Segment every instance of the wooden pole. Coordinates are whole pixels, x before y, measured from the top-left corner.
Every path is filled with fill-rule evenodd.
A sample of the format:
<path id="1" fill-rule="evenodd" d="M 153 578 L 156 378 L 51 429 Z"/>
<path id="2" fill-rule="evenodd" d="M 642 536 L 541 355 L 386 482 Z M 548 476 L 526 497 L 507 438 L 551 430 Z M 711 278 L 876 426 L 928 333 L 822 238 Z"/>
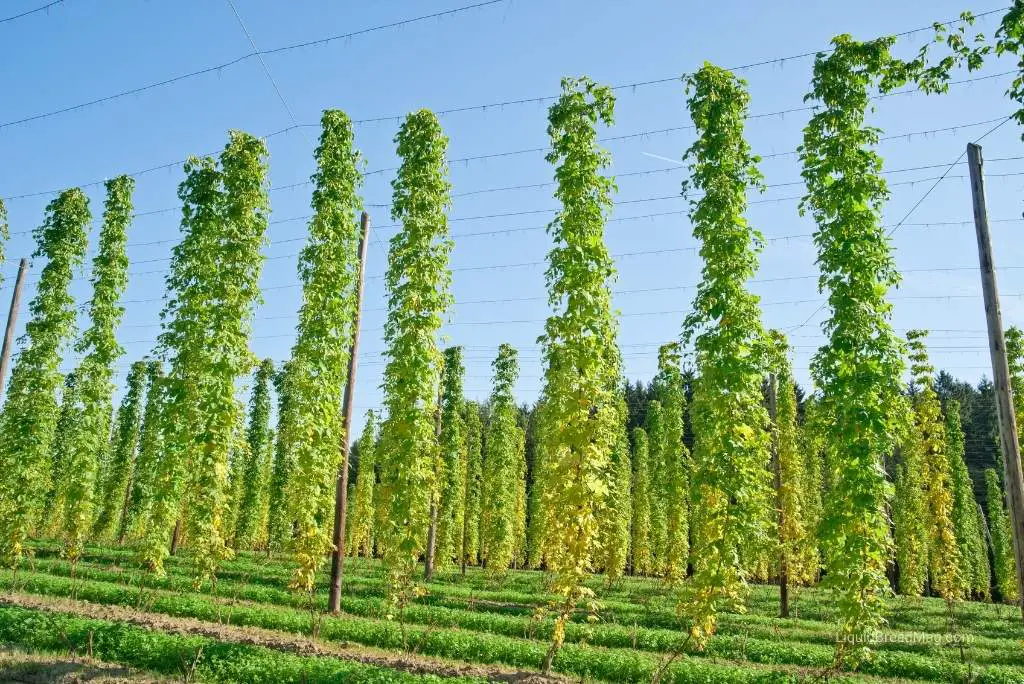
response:
<path id="1" fill-rule="evenodd" d="M 362 211 L 360 223 L 359 259 L 353 319 L 353 331 L 350 352 L 348 374 L 343 401 L 343 419 L 342 458 L 337 478 L 333 538 L 334 546 L 328 607 L 331 613 L 339 613 L 345 554 L 345 535 L 347 511 L 347 497 L 353 401 L 356 376 L 362 300 L 365 275 L 365 267 L 369 241 L 369 215 Z"/>
<path id="2" fill-rule="evenodd" d="M 987 212 L 983 172 L 982 148 L 970 142 L 967 150 L 982 283 L 998 416 L 1005 471 L 1006 492 L 1009 505 L 1022 613 L 1024 618 L 1024 480 L 1021 469 L 1020 449 L 1016 425 L 1016 418 L 1011 392 L 1009 368 L 999 302 Z"/>
<path id="3" fill-rule="evenodd" d="M 774 430 L 774 436 L 772 444 L 772 459 L 774 474 L 775 487 L 778 499 L 778 526 L 780 538 L 779 575 L 780 601 L 780 617 L 789 618 L 788 570 L 786 540 L 782 539 L 785 522 L 785 516 L 781 501 L 781 492 L 782 482 L 778 443 L 777 408 L 777 400 L 778 382 L 777 377 L 773 372 L 769 375 L 768 392 L 768 411 Z"/>
<path id="4" fill-rule="evenodd" d="M 16 324 L 25 277 L 29 263 L 28 258 L 21 258 L 14 288 L 2 346 L 0 353 L 0 396 L 2 396 L 11 353 L 13 346 Z"/>

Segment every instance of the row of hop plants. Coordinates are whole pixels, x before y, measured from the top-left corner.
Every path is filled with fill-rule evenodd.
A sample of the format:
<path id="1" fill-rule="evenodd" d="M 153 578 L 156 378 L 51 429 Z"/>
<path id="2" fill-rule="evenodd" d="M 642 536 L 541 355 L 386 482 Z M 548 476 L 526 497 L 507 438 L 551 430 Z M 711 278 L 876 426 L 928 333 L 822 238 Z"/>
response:
<path id="1" fill-rule="evenodd" d="M 880 218 L 888 192 L 874 148 L 881 132 L 864 124 L 872 96 L 911 84 L 926 92 L 943 92 L 955 68 L 977 69 L 992 52 L 1019 54 L 1024 8 L 1018 1 L 1006 16 L 993 43 L 967 36 L 968 14 L 955 32 L 936 24 L 935 39 L 907 61 L 891 55 L 895 37 L 859 42 L 845 35 L 816 57 L 808 100 L 816 104 L 799 150 L 807 191 L 800 208 L 815 220 L 821 290 L 828 295 L 827 342 L 811 363 L 817 393 L 799 429 L 782 339 L 762 328 L 758 298 L 744 287 L 756 270 L 763 237 L 745 218 L 747 191 L 763 187 L 757 159 L 743 137 L 750 99 L 742 79 L 709 63 L 684 79 L 697 139 L 685 154 L 692 176 L 683 187 L 704 267 L 682 338 L 695 371 L 690 406 L 682 379 L 682 346 L 663 346 L 646 428 L 626 433 L 617 319 L 610 297 L 616 270 L 603 239 L 615 186 L 597 128 L 614 123 L 615 94 L 587 78 L 567 78 L 549 113 L 550 154 L 561 208 L 547 228 L 552 240 L 546 279 L 552 311 L 541 336 L 545 381 L 532 424 L 521 425 L 514 405 L 515 349 L 500 347 L 487 418 L 461 396 L 461 359 L 456 347 L 443 354 L 437 336 L 452 306 L 446 137 L 435 114 L 423 109 L 407 116 L 394 139 L 402 162 L 393 182 L 392 218 L 402 226 L 391 240 L 386 275 L 384 406 L 377 437 L 375 419 L 359 443 L 360 471 L 353 498 L 352 547 L 385 558 L 391 606 L 400 613 L 422 590 L 413 577 L 421 558 L 429 567 L 479 562 L 498 574 L 520 564 L 541 565 L 552 572 L 554 635 L 546 666 L 559 651 L 567 622 L 582 604 L 595 616 L 600 606 L 584 580 L 595 570 L 613 579 L 629 567 L 679 585 L 680 613 L 697 648 L 714 633 L 720 610 L 743 610 L 747 580 L 768 577 L 782 563 L 804 582 L 825 571 L 844 636 L 858 637 L 882 624 L 890 559 L 897 558 L 898 586 L 909 594 L 929 589 L 949 599 L 986 594 L 977 537 L 984 525 L 965 488 L 954 407 L 939 407 L 922 347 L 910 339 L 917 393 L 908 401 L 898 381 L 906 370 L 904 343 L 891 328 L 886 291 L 900 280 Z M 78 188 L 59 194 L 35 235 L 44 266 L 0 421 L 0 554 L 16 564 L 31 536 L 45 529 L 60 536 L 72 561 L 90 537 L 131 539 L 144 566 L 159 574 L 169 551 L 183 543 L 191 550 L 197 583 L 215 580 L 218 565 L 236 549 L 264 547 L 294 554 L 293 589 L 310 592 L 330 546 L 330 511 L 343 433 L 338 409 L 352 340 L 362 164 L 348 116 L 334 109 L 323 114 L 308 240 L 298 263 L 303 291 L 296 342 L 280 373 L 264 362 L 255 375 L 248 424 L 235 384 L 257 365 L 249 348 L 268 215 L 266 143 L 236 130 L 218 158 L 191 158 L 180 186 L 183 240 L 174 248 L 155 362 L 133 365 L 111 445 L 112 368 L 123 352 L 115 340 L 127 270 L 124 248 L 131 211 L 131 180 L 109 181 L 87 329 L 75 345 L 82 359 L 57 405 L 62 350 L 74 336 L 75 310 L 67 286 L 85 255 L 89 202 Z M 1011 599 L 1002 495 L 989 498 L 998 592 Z M 761 389 L 769 372 L 780 377 L 779 418 L 770 422 Z M 865 655 L 841 639 L 836 661 L 853 666 Z M 278 423 L 270 432 L 270 384 L 277 386 Z M 773 450 L 781 473 L 775 489 L 766 465 Z M 1020 104 L 1024 89 L 1018 77 L 1008 93 Z M 693 432 L 692 454 L 684 445 L 687 415 Z M 530 463 L 525 457 L 527 432 L 535 443 Z"/>

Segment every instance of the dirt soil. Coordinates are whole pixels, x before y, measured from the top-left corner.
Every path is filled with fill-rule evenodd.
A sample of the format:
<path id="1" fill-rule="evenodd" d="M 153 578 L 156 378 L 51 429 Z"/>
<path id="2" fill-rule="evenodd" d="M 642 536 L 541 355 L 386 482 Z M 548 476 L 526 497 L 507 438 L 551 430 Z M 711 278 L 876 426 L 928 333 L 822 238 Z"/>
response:
<path id="1" fill-rule="evenodd" d="M 573 681 L 558 675 L 545 676 L 537 672 L 489 665 L 479 665 L 371 648 L 353 644 L 316 640 L 300 635 L 254 627 L 229 625 L 143 611 L 121 606 L 99 604 L 65 598 L 19 593 L 0 594 L 0 602 L 25 608 L 73 614 L 85 617 L 126 623 L 169 634 L 200 635 L 223 641 L 264 647 L 305 656 L 332 657 L 417 674 L 430 674 L 447 677 L 481 677 L 489 681 L 519 684 L 547 684 Z M 8 681 L 23 682 L 65 682 L 121 681 L 88 679 L 5 679 L 5 671 L 0 678 L 0 684 Z"/>
<path id="2" fill-rule="evenodd" d="M 164 678 L 155 678 L 121 666 L 100 662 L 89 658 L 31 653 L 15 648 L 0 645 L 0 684 L 151 684 L 181 681 Z"/>

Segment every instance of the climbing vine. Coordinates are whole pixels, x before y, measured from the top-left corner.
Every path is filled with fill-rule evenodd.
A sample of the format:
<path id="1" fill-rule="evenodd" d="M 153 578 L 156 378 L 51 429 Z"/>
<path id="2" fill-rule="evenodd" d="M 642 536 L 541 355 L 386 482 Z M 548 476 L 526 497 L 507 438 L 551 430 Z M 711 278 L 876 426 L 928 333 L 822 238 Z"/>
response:
<path id="1" fill-rule="evenodd" d="M 71 442 L 63 520 L 64 554 L 74 562 L 78 560 L 93 524 L 95 503 L 94 499 L 101 460 L 108 447 L 112 406 L 114 365 L 125 352 L 115 337 L 124 312 L 120 299 L 127 284 L 128 259 L 126 252 L 128 229 L 132 219 L 134 180 L 126 175 L 105 182 L 107 194 L 98 250 L 93 262 L 92 284 L 93 294 L 88 309 L 91 322 L 76 346 L 76 351 L 84 355 L 76 371 L 78 396 L 81 406 L 74 431 L 63 437 Z M 134 447 L 128 453 L 113 452 L 112 469 L 119 478 L 127 472 Z M 96 533 L 106 535 L 116 514 L 114 503 L 112 511 L 102 510 Z M 141 374 L 134 379 L 141 386 Z M 114 495 L 119 504 L 123 497 Z"/>
<path id="2" fill-rule="evenodd" d="M 382 484 L 388 507 L 387 523 L 381 531 L 392 602 L 399 608 L 411 597 L 413 568 L 425 547 L 435 475 L 436 446 L 435 419 L 441 357 L 435 337 L 451 304 L 449 259 L 452 243 L 448 235 L 446 212 L 450 204 L 450 184 L 447 178 L 446 150 L 448 142 L 435 115 L 426 109 L 408 114 L 395 138 L 401 165 L 393 182 L 392 218 L 403 226 L 391 240 L 385 283 L 388 300 L 388 315 L 384 331 L 387 359 L 383 380 L 384 402 L 388 416 L 382 427 L 383 455 Z"/>
<path id="3" fill-rule="evenodd" d="M 924 454 L 921 437 L 915 430 L 913 411 L 909 406 L 902 406 L 905 422 L 900 428 L 897 453 L 898 457 L 893 478 L 894 492 L 891 502 L 893 525 L 893 539 L 898 577 L 897 588 L 902 595 L 919 596 L 924 592 L 928 570 L 928 529 L 925 522 L 926 504 L 924 496 L 923 467 Z"/>
<path id="4" fill-rule="evenodd" d="M 966 592 L 968 580 L 962 573 L 961 564 L 969 560 L 961 557 L 953 521 L 953 484 L 947 451 L 945 423 L 933 382 L 934 369 L 929 363 L 923 341 L 927 332 L 914 330 L 907 334 L 915 383 L 920 390 L 914 397 L 915 429 L 920 438 L 922 462 L 922 482 L 924 487 L 925 521 L 928 532 L 928 562 L 931 588 L 940 596 L 948 600 L 959 598 Z"/>
<path id="5" fill-rule="evenodd" d="M 331 509 L 335 492 L 343 427 L 340 406 L 347 377 L 355 301 L 355 286 L 358 268 L 359 214 L 363 204 L 358 192 L 362 183 L 360 154 L 353 148 L 354 134 L 351 120 L 340 110 L 328 110 L 323 113 L 321 141 L 316 151 L 317 170 L 313 177 L 313 218 L 309 225 L 309 241 L 300 256 L 299 276 L 303 286 L 303 301 L 299 314 L 298 335 L 292 351 L 292 398 L 294 405 L 294 471 L 288 481 L 288 500 L 291 518 L 298 523 L 293 546 L 298 564 L 290 586 L 309 592 L 313 587 L 315 574 L 331 548 Z"/>
<path id="6" fill-rule="evenodd" d="M 292 447 L 295 419 L 295 407 L 292 397 L 292 362 L 286 361 L 273 379 L 274 386 L 278 401 L 277 422 L 268 495 L 267 538 L 268 549 L 272 552 L 285 550 L 292 538 L 293 522 L 286 496 L 289 481 L 294 469 L 294 456 Z"/>
<path id="7" fill-rule="evenodd" d="M 545 549 L 548 542 L 547 531 L 546 508 L 544 504 L 544 492 L 549 486 L 551 461 L 547 454 L 547 449 L 550 439 L 544 398 L 540 397 L 536 403 L 532 414 L 530 428 L 532 434 L 528 436 L 533 445 L 533 459 L 527 505 L 527 567 L 540 570 L 545 564 Z"/>
<path id="8" fill-rule="evenodd" d="M 807 464 L 800 451 L 797 439 L 797 404 L 794 381 L 785 338 L 780 331 L 770 331 L 773 347 L 772 366 L 777 379 L 774 430 L 776 469 L 776 506 L 779 512 L 778 535 L 780 550 L 780 561 L 790 581 L 806 584 L 812 583 L 817 577 L 817 558 L 813 548 L 812 534 L 808 528 L 805 513 L 809 493 L 805 489 L 810 478 L 806 472 Z"/>
<path id="9" fill-rule="evenodd" d="M 691 201 L 690 217 L 704 264 L 693 307 L 684 324 L 684 342 L 693 341 L 698 374 L 690 413 L 695 439 L 690 498 L 701 505 L 693 523 L 693 576 L 683 608 L 691 621 L 691 635 L 700 647 L 715 631 L 719 606 L 742 611 L 748 562 L 767 546 L 769 523 L 769 430 L 761 389 L 766 362 L 758 298 L 744 287 L 756 270 L 763 237 L 745 218 L 747 188 L 760 189 L 763 180 L 743 133 L 750 98 L 745 83 L 730 72 L 708 63 L 687 79 L 688 104 L 698 137 L 686 153 L 692 176 L 690 183 L 704 195 Z"/>
<path id="10" fill-rule="evenodd" d="M 518 439 L 516 447 L 514 491 L 513 526 L 513 555 L 512 566 L 517 569 L 523 567 L 526 562 L 527 548 L 527 475 L 528 471 L 526 457 L 526 427 L 521 424 L 518 428 Z"/>
<path id="11" fill-rule="evenodd" d="M 821 272 L 818 289 L 828 293 L 831 316 L 823 326 L 829 341 L 814 357 L 811 374 L 822 393 L 821 404 L 830 417 L 827 439 L 836 457 L 821 532 L 827 571 L 825 583 L 836 590 L 841 633 L 857 637 L 880 625 L 889 544 L 884 509 L 890 491 L 879 463 L 893 448 L 900 386 L 893 380 L 903 375 L 902 346 L 889 325 L 891 306 L 885 299 L 886 291 L 899 281 L 881 221 L 881 208 L 889 193 L 881 171 L 881 158 L 870 148 L 878 142 L 879 132 L 863 123 L 869 101 L 868 87 L 894 62 L 889 53 L 893 38 L 859 43 L 844 35 L 833 39 L 833 52 L 819 54 L 815 61 L 811 95 L 806 98 L 822 105 L 804 129 L 804 140 L 799 150 L 807 192 L 801 203 L 801 212 L 810 212 L 819 227 L 815 235 Z M 862 653 L 848 653 L 839 648 L 836 659 L 855 662 Z"/>
<path id="12" fill-rule="evenodd" d="M 376 453 L 377 427 L 376 416 L 373 411 L 367 411 L 365 425 L 357 444 L 357 451 L 359 456 L 358 471 L 350 513 L 347 517 L 348 524 L 346 547 L 352 555 L 372 556 L 374 533 L 374 503 L 376 476 Z"/>
<path id="13" fill-rule="evenodd" d="M 159 464 L 163 451 L 163 417 L 161 413 L 165 400 L 163 363 L 155 360 L 147 363 L 146 370 L 146 399 L 139 439 L 139 444 L 131 486 L 131 492 L 128 505 L 121 521 L 118 534 L 119 543 L 123 542 L 127 534 L 131 531 L 133 537 L 140 538 L 144 536 L 142 525 L 146 519 L 155 494 L 154 490 Z"/>
<path id="14" fill-rule="evenodd" d="M 214 260 L 207 268 L 205 284 L 215 293 L 212 310 L 204 321 L 206 352 L 199 355 L 202 360 L 198 375 L 205 385 L 194 406 L 198 422 L 189 428 L 199 427 L 206 436 L 201 449 L 191 448 L 189 468 L 191 472 L 186 532 L 193 546 L 197 581 L 212 578 L 220 561 L 230 556 L 224 524 L 228 461 L 235 431 L 241 423 L 241 408 L 235 397 L 235 382 L 254 365 L 249 343 L 254 305 L 260 300 L 259 280 L 263 259 L 261 249 L 265 241 L 268 207 L 266 188 L 266 145 L 264 141 L 242 132 L 232 130 L 229 142 L 220 158 L 222 188 L 217 205 L 220 220 L 213 226 L 215 251 L 204 258 Z"/>
<path id="15" fill-rule="evenodd" d="M 441 471 L 439 516 L 437 536 L 438 543 L 436 557 L 441 567 L 455 560 L 460 560 L 465 516 L 465 466 L 463 459 L 465 428 L 463 421 L 463 379 L 464 371 L 462 347 L 450 347 L 444 350 L 444 362 L 441 383 L 441 422 L 439 443 Z"/>
<path id="16" fill-rule="evenodd" d="M 465 468 L 465 486 L 462 553 L 462 562 L 471 565 L 478 564 L 480 548 L 480 523 L 483 491 L 483 455 L 482 448 L 483 428 L 480 417 L 480 406 L 474 402 L 464 402 L 463 417 L 465 432 L 463 461 Z"/>
<path id="17" fill-rule="evenodd" d="M 118 529 L 130 499 L 130 494 L 142 419 L 146 380 L 147 362 L 137 361 L 132 364 L 126 382 L 126 390 L 118 410 L 112 442 L 110 465 L 102 489 L 102 495 L 99 500 L 100 512 L 93 525 L 92 535 L 99 539 L 107 539 Z"/>
<path id="18" fill-rule="evenodd" d="M 881 131 L 864 123 L 874 85 L 885 94 L 911 80 L 925 93 L 945 92 L 952 70 L 965 62 L 970 70 L 979 67 L 987 48 L 968 48 L 965 29 L 974 19 L 964 13 L 962 26 L 954 33 L 937 24 L 935 41 L 921 48 L 914 60 L 896 60 L 890 52 L 895 36 L 859 43 L 846 34 L 833 38 L 831 51 L 816 56 L 811 92 L 805 99 L 819 104 L 806 128 L 799 151 L 807 193 L 800 203 L 801 213 L 810 213 L 819 227 L 814 235 L 820 270 L 819 289 L 827 293 L 831 315 L 822 327 L 829 340 L 813 358 L 811 373 L 821 395 L 822 410 L 831 418 L 824 427 L 830 452 L 829 493 L 820 530 L 827 572 L 825 584 L 835 590 L 842 637 L 837 641 L 836 662 L 853 665 L 868 654 L 866 646 L 848 647 L 882 622 L 882 599 L 887 587 L 885 568 L 889 550 L 885 508 L 891 492 L 881 462 L 895 447 L 901 412 L 899 378 L 903 377 L 902 345 L 890 326 L 891 307 L 885 296 L 899 280 L 880 214 L 890 192 L 881 174 L 882 160 L 872 148 L 878 143 Z M 930 65 L 926 59 L 931 45 L 946 44 L 950 54 Z"/>
<path id="19" fill-rule="evenodd" d="M 21 350 L 14 362 L 0 420 L 0 559 L 9 566 L 20 562 L 29 533 L 39 514 L 49 480 L 50 452 L 58 416 L 56 391 L 63 379 L 59 370 L 62 348 L 72 338 L 75 328 L 74 301 L 68 290 L 75 269 L 83 262 L 87 244 L 87 226 L 91 218 L 87 198 L 79 188 L 65 190 L 47 206 L 44 222 L 33 233 L 37 246 L 32 258 L 46 260 L 29 307 L 29 318 L 21 344 Z"/>
<path id="20" fill-rule="evenodd" d="M 66 440 L 54 439 L 51 446 L 50 459 L 50 478 L 40 520 L 48 536 L 55 536 L 62 521 L 60 514 L 63 510 L 67 483 L 68 470 L 67 466 L 70 460 L 70 443 Z M 77 382 L 74 370 L 65 376 L 59 414 L 55 429 L 55 435 L 72 434 L 78 419 L 78 413 L 80 409 L 76 388 Z"/>
<path id="21" fill-rule="evenodd" d="M 611 480 L 609 490 L 601 516 L 601 534 L 600 538 L 602 557 L 601 566 L 608 582 L 613 582 L 622 576 L 627 564 L 630 545 L 630 526 L 633 506 L 632 495 L 632 472 L 631 453 L 628 434 L 626 429 L 627 409 L 622 393 L 618 400 L 619 419 L 618 434 L 611 456 Z"/>
<path id="22" fill-rule="evenodd" d="M 166 381 L 167 403 L 163 453 L 140 552 L 141 561 L 152 570 L 162 574 L 168 535 L 182 509 L 183 482 L 187 511 L 183 527 L 193 549 L 196 583 L 212 578 L 220 562 L 231 554 L 227 545 L 228 467 L 236 429 L 243 420 L 235 396 L 235 380 L 254 365 L 248 346 L 253 308 L 259 297 L 258 285 L 267 217 L 265 142 L 245 133 L 233 130 L 217 165 L 212 158 L 190 158 L 185 166 L 186 178 L 180 186 L 183 240 L 173 250 L 159 348 L 171 363 Z M 205 436 L 200 444 L 193 438 L 197 431 Z"/>
<path id="23" fill-rule="evenodd" d="M 681 360 L 680 345 L 674 342 L 660 346 L 658 356 L 658 373 L 654 380 L 655 395 L 660 399 L 661 441 L 656 481 L 656 494 L 663 503 L 660 511 L 663 515 L 665 536 L 663 554 L 658 560 L 659 573 L 671 584 L 685 577 L 689 547 L 689 534 L 688 487 L 690 464 L 690 454 L 683 440 L 685 426 L 686 400 L 684 381 L 680 366 Z"/>
<path id="24" fill-rule="evenodd" d="M 612 205 L 613 180 L 601 173 L 610 164 L 610 155 L 597 144 L 597 124 L 612 125 L 615 101 L 611 90 L 585 77 L 563 79 L 561 97 L 550 107 L 548 131 L 552 148 L 546 159 L 555 166 L 556 196 L 562 206 L 547 229 L 555 244 L 548 254 L 546 277 L 551 313 L 540 338 L 545 366 L 544 390 L 546 419 L 559 430 L 552 430 L 544 448 L 550 474 L 542 503 L 546 509 L 547 565 L 554 572 L 553 592 L 561 598 L 551 646 L 544 663 L 546 670 L 563 642 L 565 625 L 580 601 L 594 597 L 583 581 L 593 562 L 598 540 L 598 515 L 612 483 L 611 458 L 618 435 L 619 412 L 615 397 L 619 374 L 617 325 L 612 308 L 610 286 L 616 271 L 604 241 L 604 226 Z"/>
<path id="25" fill-rule="evenodd" d="M 648 439 L 648 466 L 650 473 L 649 497 L 650 521 L 651 572 L 661 575 L 664 570 L 667 531 L 666 522 L 667 505 L 663 494 L 664 474 L 664 460 L 663 456 L 665 441 L 664 416 L 661 402 L 656 397 L 648 403 L 645 421 L 645 427 Z"/>
<path id="26" fill-rule="evenodd" d="M 242 490 L 235 528 L 235 546 L 244 549 L 253 547 L 257 539 L 267 491 L 265 476 L 269 465 L 272 446 L 272 432 L 270 426 L 271 401 L 270 390 L 275 371 L 272 359 L 263 360 L 256 370 L 253 388 L 249 404 L 249 418 L 246 432 L 247 456 L 242 475 Z"/>
<path id="27" fill-rule="evenodd" d="M 503 574 L 508 570 L 514 557 L 516 543 L 515 532 L 518 467 L 518 456 L 523 432 L 516 423 L 517 410 L 512 392 L 519 373 L 516 349 L 507 344 L 502 344 L 492 365 L 494 376 L 490 405 L 491 413 L 487 427 L 483 460 L 483 491 L 487 493 L 487 505 L 482 507 L 481 546 L 484 550 L 487 567 L 492 573 Z"/>
<path id="28" fill-rule="evenodd" d="M 635 574 L 649 575 L 654 567 L 650 540 L 651 526 L 650 473 L 648 467 L 648 435 L 642 427 L 635 427 L 632 433 L 632 511 L 631 534 L 632 569 Z"/>
<path id="29" fill-rule="evenodd" d="M 808 533 L 805 549 L 807 567 L 811 580 L 818 581 L 821 563 L 818 531 L 822 515 L 822 503 L 824 484 L 822 475 L 825 446 L 821 437 L 822 431 L 822 419 L 818 396 L 807 397 L 803 405 L 803 422 L 798 425 L 797 443 L 799 452 L 803 458 L 803 480 L 801 484 L 801 499 L 806 529 Z"/>

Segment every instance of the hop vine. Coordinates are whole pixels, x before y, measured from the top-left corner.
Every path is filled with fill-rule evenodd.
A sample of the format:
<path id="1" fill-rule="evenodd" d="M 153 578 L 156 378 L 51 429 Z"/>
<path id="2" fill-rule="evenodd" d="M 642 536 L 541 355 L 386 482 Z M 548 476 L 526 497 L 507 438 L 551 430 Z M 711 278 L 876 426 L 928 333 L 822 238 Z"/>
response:
<path id="1" fill-rule="evenodd" d="M 358 264 L 359 216 L 363 203 L 358 193 L 362 182 L 359 153 L 353 148 L 354 134 L 350 118 L 339 110 L 328 110 L 323 113 L 321 141 L 316 151 L 317 171 L 313 177 L 313 216 L 309 228 L 309 240 L 300 257 L 299 276 L 303 286 L 303 302 L 299 314 L 298 336 L 292 351 L 292 400 L 294 404 L 293 474 L 289 477 L 287 495 L 291 519 L 298 522 L 293 546 L 298 564 L 290 586 L 303 591 L 312 591 L 316 571 L 332 547 L 330 521 L 340 455 L 338 445 L 343 437 L 342 415 L 338 409 L 347 377 Z"/>
<path id="2" fill-rule="evenodd" d="M 157 344 L 171 364 L 166 380 L 167 406 L 164 436 L 165 450 L 155 484 L 154 502 L 149 511 L 140 551 L 140 560 L 155 573 L 163 573 L 167 536 L 182 510 L 182 494 L 189 514 L 183 519 L 185 534 L 193 546 L 196 583 L 212 579 L 220 562 L 231 555 L 228 542 L 228 466 L 237 428 L 243 419 L 235 395 L 235 381 L 254 366 L 248 344 L 254 307 L 259 299 L 258 285 L 267 220 L 265 142 L 245 133 L 233 130 L 218 164 L 211 158 L 191 158 L 185 165 L 186 178 L 180 186 L 183 239 L 172 252 L 171 271 L 167 278 L 168 299 L 162 314 L 164 329 Z M 201 444 L 192 438 L 197 431 L 205 436 Z"/>
<path id="3" fill-rule="evenodd" d="M 74 302 L 68 290 L 74 272 L 83 262 L 87 244 L 86 228 L 91 218 L 88 200 L 80 189 L 75 188 L 63 192 L 47 205 L 45 220 L 33 233 L 37 246 L 32 258 L 47 259 L 29 307 L 30 316 L 21 342 L 21 350 L 14 362 L 0 420 L 0 560 L 9 565 L 20 563 L 29 533 L 41 513 L 40 509 L 49 480 L 50 453 L 58 417 L 56 392 L 63 379 L 59 369 L 63 348 L 73 336 L 75 328 Z"/>
<path id="4" fill-rule="evenodd" d="M 436 439 L 434 432 L 441 355 L 435 337 L 452 302 L 448 261 L 452 245 L 448 233 L 446 212 L 450 204 L 450 184 L 447 178 L 446 150 L 448 142 L 435 115 L 426 109 L 407 115 L 395 139 L 401 165 L 393 182 L 392 218 L 403 226 L 391 240 L 385 283 L 388 300 L 388 316 L 384 331 L 387 359 L 383 380 L 384 402 L 388 416 L 382 427 L 382 489 L 387 501 L 387 522 L 381 531 L 392 603 L 401 608 L 413 594 L 412 575 L 417 560 L 425 549 L 432 493 L 435 486 Z"/>
<path id="5" fill-rule="evenodd" d="M 246 433 L 246 458 L 242 470 L 242 489 L 235 527 L 235 546 L 241 549 L 252 548 L 257 541 L 265 508 L 267 489 L 266 475 L 269 469 L 272 445 L 272 432 L 270 427 L 271 399 L 271 386 L 275 371 L 273 361 L 265 358 L 256 370 L 253 388 L 249 404 L 249 418 Z"/>
<path id="6" fill-rule="evenodd" d="M 481 530 L 481 545 L 485 552 L 485 561 L 489 570 L 498 574 L 504 574 L 512 564 L 516 548 L 515 522 L 517 511 L 516 491 L 519 472 L 518 462 L 522 431 L 517 424 L 517 408 L 514 401 L 513 390 L 519 371 L 516 349 L 507 344 L 501 344 L 492 366 L 494 373 L 493 388 L 490 400 L 491 415 L 487 428 L 483 461 L 483 491 L 487 493 L 487 505 L 483 507 Z"/>
<path id="7" fill-rule="evenodd" d="M 110 464 L 100 498 L 100 512 L 93 525 L 92 535 L 96 538 L 107 539 L 123 527 L 123 520 L 127 513 L 130 497 L 142 422 L 147 369 L 148 364 L 142 360 L 132 364 L 126 382 L 126 391 L 117 412 Z"/>
<path id="8" fill-rule="evenodd" d="M 744 82 L 730 72 L 708 63 L 687 79 L 688 105 L 697 130 L 697 139 L 687 152 L 694 187 L 704 194 L 691 202 L 690 217 L 704 264 L 694 306 L 684 325 L 684 341 L 693 340 L 698 374 L 690 416 L 695 437 L 690 499 L 701 504 L 693 523 L 693 575 L 684 609 L 691 621 L 691 635 L 701 647 L 715 630 L 720 606 L 742 611 L 748 562 L 767 546 L 769 498 L 768 463 L 769 447 L 768 417 L 762 399 L 761 386 L 766 363 L 758 297 L 745 290 L 745 284 L 756 271 L 763 236 L 744 218 L 747 188 L 759 189 L 763 181 L 743 132 L 750 99 Z"/>
<path id="9" fill-rule="evenodd" d="M 374 527 L 374 505 L 376 477 L 376 456 L 377 420 L 374 411 L 367 411 L 366 422 L 356 448 L 359 457 L 358 471 L 350 513 L 347 518 L 348 524 L 346 546 L 352 555 L 362 555 L 371 558 L 373 551 Z"/>
<path id="10" fill-rule="evenodd" d="M 63 437 L 71 440 L 69 475 L 63 514 L 64 554 L 73 561 L 78 561 L 93 524 L 95 503 L 94 498 L 101 460 L 108 447 L 112 406 L 114 365 L 125 352 L 115 337 L 124 312 L 120 299 L 126 287 L 128 262 L 126 251 L 128 228 L 132 220 L 134 180 L 125 175 L 105 182 L 107 194 L 97 254 L 93 262 L 93 295 L 88 307 L 91 323 L 75 349 L 84 356 L 76 371 L 81 409 L 72 434 Z M 123 479 L 134 451 L 134 442 L 129 452 L 113 454 L 112 475 Z M 96 532 L 102 536 L 109 532 L 115 513 L 103 509 Z M 141 376 L 135 376 L 136 388 L 141 382 Z M 114 495 L 119 502 L 122 496 Z"/>
<path id="11" fill-rule="evenodd" d="M 552 474 L 544 493 L 547 546 L 546 562 L 554 574 L 553 591 L 560 598 L 552 644 L 543 664 L 546 671 L 564 640 L 565 625 L 581 600 L 593 599 L 593 592 L 583 584 L 598 551 L 598 517 L 612 485 L 612 453 L 618 438 L 619 410 L 615 400 L 620 367 L 616 323 L 611 303 L 610 284 L 616 272 L 604 241 L 604 226 L 612 205 L 613 180 L 601 172 L 610 164 L 610 155 L 597 144 L 597 124 L 612 125 L 615 101 L 610 89 L 583 77 L 563 79 L 561 97 L 550 107 L 548 131 L 552 148 L 546 159 L 555 166 L 556 196 L 562 206 L 547 229 L 555 245 L 549 252 L 546 279 L 551 313 L 541 337 L 545 370 L 543 394 L 547 421 L 560 429 L 551 431 L 544 450 Z"/>
<path id="12" fill-rule="evenodd" d="M 462 347 L 450 347 L 444 350 L 443 372 L 441 381 L 440 432 L 439 440 L 441 472 L 439 517 L 437 535 L 438 541 L 436 558 L 442 566 L 461 558 L 462 538 L 464 531 L 465 507 L 465 471 L 463 442 L 465 429 L 462 416 L 464 367 Z"/>
<path id="13" fill-rule="evenodd" d="M 142 420 L 138 449 L 132 481 L 130 498 L 118 532 L 119 543 L 123 543 L 129 532 L 137 539 L 146 536 L 143 527 L 154 498 L 159 465 L 163 451 L 163 418 L 162 411 L 166 400 L 163 365 L 160 361 L 149 361 L 146 367 L 146 400 Z"/>

